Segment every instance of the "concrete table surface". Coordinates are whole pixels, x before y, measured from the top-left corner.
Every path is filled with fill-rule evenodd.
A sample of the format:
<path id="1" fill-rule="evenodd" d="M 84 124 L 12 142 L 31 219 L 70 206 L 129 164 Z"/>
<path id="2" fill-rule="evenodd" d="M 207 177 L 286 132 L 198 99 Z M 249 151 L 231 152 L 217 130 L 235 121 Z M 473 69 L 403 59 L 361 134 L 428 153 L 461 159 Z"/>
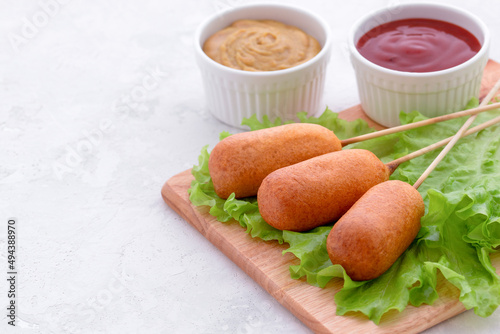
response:
<path id="1" fill-rule="evenodd" d="M 16 217 L 18 255 L 17 318 L 15 331 L 7 325 L 7 282 L 2 278 L 0 286 L 2 311 L 0 332 L 45 333 L 311 333 L 306 327 L 165 204 L 160 195 L 161 186 L 170 177 L 193 166 L 202 147 L 207 144 L 214 147 L 222 130 L 238 132 L 213 118 L 207 110 L 199 72 L 193 56 L 193 34 L 199 22 L 220 9 L 252 2 L 244 0 L 141 0 L 70 1 L 66 0 L 2 0 L 0 5 L 0 243 L 2 267 L 6 273 L 7 218 Z M 336 112 L 359 103 L 354 75 L 345 47 L 345 38 L 353 21 L 369 11 L 400 2 L 383 0 L 363 1 L 289 0 L 284 2 L 298 5 L 320 14 L 329 22 L 334 33 L 334 44 L 326 82 L 324 103 Z M 428 334 L 449 333 L 499 333 L 500 313 L 498 309 L 491 317 L 483 319 L 468 311 L 428 330 Z M 484 20 L 492 32 L 491 58 L 500 62 L 500 4 L 496 1 L 447 0 L 438 2 L 451 3 L 474 13 Z"/>

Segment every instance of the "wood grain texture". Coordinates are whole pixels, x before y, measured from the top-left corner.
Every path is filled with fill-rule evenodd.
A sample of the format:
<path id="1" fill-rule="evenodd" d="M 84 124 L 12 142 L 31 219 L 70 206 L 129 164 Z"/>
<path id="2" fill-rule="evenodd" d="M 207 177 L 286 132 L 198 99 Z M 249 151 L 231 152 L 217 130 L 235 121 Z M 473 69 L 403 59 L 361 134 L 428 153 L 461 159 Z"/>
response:
<path id="1" fill-rule="evenodd" d="M 305 280 L 294 280 L 290 278 L 289 265 L 298 264 L 298 260 L 290 253 L 282 255 L 282 251 L 286 249 L 288 245 L 281 245 L 277 242 L 269 242 L 251 238 L 237 222 L 220 223 L 208 213 L 208 208 L 194 206 L 190 203 L 187 191 L 193 179 L 189 169 L 169 179 L 164 185 L 161 191 L 164 201 L 267 291 L 315 333 L 418 333 L 464 311 L 463 305 L 458 300 L 459 290 L 441 277 L 438 278 L 438 290 L 440 297 L 432 306 L 424 305 L 417 308 L 410 305 L 402 312 L 391 311 L 384 315 L 379 326 L 376 325 L 359 312 L 353 312 L 343 316 L 337 316 L 334 295 L 343 286 L 343 279 L 333 279 L 324 289 L 309 285 Z M 481 96 L 485 95 L 500 76 L 500 64 L 489 60 L 483 78 Z M 367 120 L 371 126 L 379 129 L 383 127 L 369 119 L 359 105 L 341 112 L 340 117 L 349 120 L 360 118 Z M 492 262 L 500 275 L 500 252 L 491 256 Z"/>
<path id="2" fill-rule="evenodd" d="M 438 281 L 438 289 L 440 297 L 433 306 L 425 305 L 418 307 L 409 306 L 402 312 L 392 311 L 383 316 L 381 323 L 377 326 L 360 313 L 351 313 L 345 316 L 337 316 L 334 300 L 335 293 L 341 289 L 344 280 L 334 279 L 323 289 L 309 285 L 305 280 L 291 280 L 288 269 L 290 265 L 298 264 L 298 260 L 290 253 L 282 255 L 287 246 L 251 238 L 237 222 L 224 223 L 219 222 L 209 214 L 207 208 L 193 206 L 189 200 L 187 191 L 193 178 L 189 169 L 169 179 L 162 188 L 162 195 L 165 202 L 251 277 L 306 325 L 317 333 L 404 333 L 417 333 L 466 310 L 458 300 L 459 291 L 452 285 L 440 277 Z M 500 253 L 492 255 L 492 261 L 496 268 L 500 268 Z"/>

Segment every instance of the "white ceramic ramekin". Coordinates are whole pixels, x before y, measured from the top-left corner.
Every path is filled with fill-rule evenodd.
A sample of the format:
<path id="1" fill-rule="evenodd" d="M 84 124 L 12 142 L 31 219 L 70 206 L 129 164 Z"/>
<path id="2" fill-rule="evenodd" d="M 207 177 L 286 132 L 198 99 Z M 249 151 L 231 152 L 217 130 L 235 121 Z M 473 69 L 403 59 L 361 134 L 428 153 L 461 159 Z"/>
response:
<path id="1" fill-rule="evenodd" d="M 255 114 L 260 121 L 265 114 L 272 120 L 279 116 L 282 120 L 295 120 L 298 112 L 305 111 L 314 116 L 323 108 L 322 102 L 326 69 L 330 56 L 330 29 L 327 23 L 320 17 L 308 11 L 294 6 L 275 4 L 252 4 L 222 11 L 209 18 L 199 26 L 195 34 L 195 52 L 196 60 L 201 72 L 206 97 L 209 110 L 219 120 L 232 126 L 243 128 L 241 124 L 242 120 Z M 297 66 L 286 69 L 274 71 L 254 72 L 234 69 L 220 64 L 211 59 L 204 53 L 202 48 L 205 41 L 208 37 L 239 19 L 271 19 L 295 26 L 301 29 L 318 40 L 322 47 L 321 51 L 310 60 Z"/>
<path id="2" fill-rule="evenodd" d="M 479 95 L 482 74 L 488 59 L 490 34 L 488 29 L 482 21 L 470 13 L 452 6 L 432 3 L 416 3 L 412 4 L 401 4 L 379 10 L 365 16 L 356 22 L 350 32 L 348 41 L 352 62 L 356 75 L 361 104 L 367 115 L 375 121 L 385 126 L 392 127 L 400 124 L 399 115 L 401 111 L 408 112 L 416 110 L 429 117 L 433 117 L 462 110 L 470 99 Z M 446 21 L 462 27 L 472 33 L 482 45 L 481 49 L 474 57 L 463 63 L 454 67 L 440 71 L 419 73 L 398 71 L 385 68 L 371 62 L 362 56 L 356 48 L 357 41 L 367 32 L 378 25 L 389 22 L 410 18 L 425 18 Z"/>

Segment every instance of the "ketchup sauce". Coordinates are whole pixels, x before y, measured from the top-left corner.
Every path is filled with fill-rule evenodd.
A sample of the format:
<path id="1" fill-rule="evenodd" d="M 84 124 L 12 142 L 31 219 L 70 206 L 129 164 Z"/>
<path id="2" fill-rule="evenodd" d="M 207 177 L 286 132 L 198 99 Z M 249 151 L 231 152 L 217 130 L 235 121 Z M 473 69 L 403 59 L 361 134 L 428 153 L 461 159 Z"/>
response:
<path id="1" fill-rule="evenodd" d="M 394 70 L 408 72 L 430 72 L 442 70 L 456 66 L 472 58 L 480 50 L 481 45 L 475 36 L 465 29 L 451 23 L 429 19 L 416 18 L 393 21 L 378 26 L 370 30 L 359 39 L 356 46 L 361 55 L 370 61 L 380 66 Z"/>

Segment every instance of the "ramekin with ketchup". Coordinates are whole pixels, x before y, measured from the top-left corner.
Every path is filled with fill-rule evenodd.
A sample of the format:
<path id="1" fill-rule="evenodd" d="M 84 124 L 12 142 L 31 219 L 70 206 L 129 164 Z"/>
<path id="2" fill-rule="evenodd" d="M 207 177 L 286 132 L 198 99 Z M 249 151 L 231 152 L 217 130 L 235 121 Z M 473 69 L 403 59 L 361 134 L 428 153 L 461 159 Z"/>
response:
<path id="1" fill-rule="evenodd" d="M 352 62 L 356 75 L 361 104 L 367 115 L 378 123 L 389 127 L 399 125 L 399 115 L 401 111 L 408 112 L 416 110 L 429 117 L 436 116 L 462 110 L 471 98 L 478 97 L 484 68 L 488 60 L 489 46 L 489 30 L 481 20 L 467 11 L 448 5 L 425 3 L 416 3 L 388 7 L 367 15 L 356 22 L 352 28 L 348 40 Z"/>

